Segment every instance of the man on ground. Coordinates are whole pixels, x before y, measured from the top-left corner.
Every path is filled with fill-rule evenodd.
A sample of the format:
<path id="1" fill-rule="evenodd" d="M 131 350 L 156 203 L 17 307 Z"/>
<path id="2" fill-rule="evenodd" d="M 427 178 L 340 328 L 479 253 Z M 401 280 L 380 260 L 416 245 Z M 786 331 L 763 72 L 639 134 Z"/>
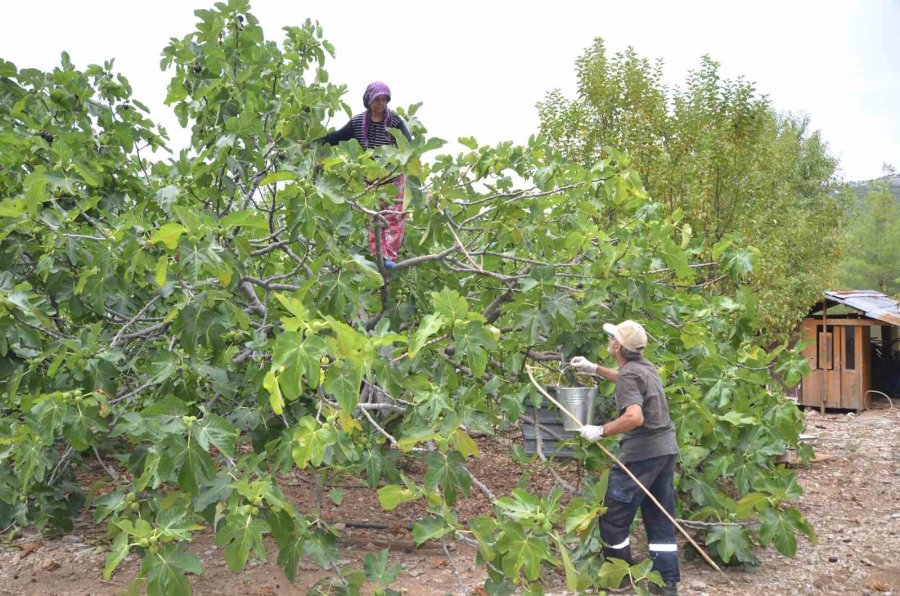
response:
<path id="1" fill-rule="evenodd" d="M 674 518 L 675 512 L 674 477 L 676 457 L 679 452 L 674 425 L 670 417 L 661 379 L 654 365 L 642 356 L 648 338 L 643 327 L 634 321 L 627 320 L 617 325 L 605 323 L 602 328 L 610 335 L 608 344 L 609 352 L 615 356 L 618 368 L 606 368 L 579 356 L 572 359 L 570 366 L 584 373 L 596 374 L 616 384 L 616 408 L 620 417 L 603 425 L 585 425 L 580 430 L 582 438 L 594 443 L 603 437 L 620 434 L 621 460 Z M 653 569 L 659 572 L 665 584 L 663 588 L 650 584 L 651 591 L 669 596 L 677 595 L 677 583 L 680 579 L 679 564 L 673 524 L 617 464 L 610 471 L 605 503 L 608 508 L 600 520 L 601 537 L 604 544 L 603 553 L 606 558 L 618 558 L 632 564 L 629 529 L 639 506 L 642 512 Z"/>

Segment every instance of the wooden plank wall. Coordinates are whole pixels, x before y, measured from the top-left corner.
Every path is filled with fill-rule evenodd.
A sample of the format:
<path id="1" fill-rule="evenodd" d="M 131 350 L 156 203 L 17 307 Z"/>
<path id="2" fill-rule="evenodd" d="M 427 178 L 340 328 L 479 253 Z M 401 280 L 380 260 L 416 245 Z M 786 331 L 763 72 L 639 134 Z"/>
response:
<path id="1" fill-rule="evenodd" d="M 825 351 L 832 356 L 823 362 L 820 358 L 819 366 L 824 368 L 826 391 L 825 404 L 827 408 L 842 408 L 842 391 L 841 386 L 844 355 L 843 326 L 831 326 L 830 321 L 828 326 L 832 331 L 820 333 L 820 338 L 826 342 Z"/>
<path id="2" fill-rule="evenodd" d="M 811 372 L 803 380 L 798 404 L 820 408 L 824 402 L 826 407 L 859 410 L 867 408 L 866 392 L 871 388 L 871 327 L 879 323 L 870 319 L 836 318 L 829 317 L 827 321 L 830 331 L 818 332 L 822 319 L 805 319 L 800 325 L 804 339 L 817 340 L 803 350 Z M 847 338 L 852 335 L 852 355 L 847 353 Z M 846 368 L 852 363 L 853 369 Z"/>
<path id="3" fill-rule="evenodd" d="M 840 408 L 862 410 L 863 406 L 861 400 L 861 377 L 859 369 L 860 361 L 860 351 L 861 327 L 841 327 L 842 334 L 841 343 L 842 360 L 840 388 Z M 853 353 L 848 352 L 848 338 L 852 338 L 850 347 Z M 849 368 L 852 363 L 853 368 Z"/>
<path id="4" fill-rule="evenodd" d="M 865 394 L 871 389 L 872 373 L 871 362 L 872 358 L 871 351 L 871 327 L 859 327 L 860 339 L 857 343 L 857 352 L 859 356 L 857 360 L 860 379 L 860 409 L 868 409 L 868 396 Z"/>
<path id="5" fill-rule="evenodd" d="M 817 406 L 821 405 L 824 377 L 824 372 L 817 370 L 818 356 L 818 349 L 816 339 L 816 321 L 808 319 L 803 321 L 801 325 L 804 339 L 812 342 L 802 351 L 806 358 L 811 372 L 802 380 L 802 389 L 799 401 L 800 405 Z"/>

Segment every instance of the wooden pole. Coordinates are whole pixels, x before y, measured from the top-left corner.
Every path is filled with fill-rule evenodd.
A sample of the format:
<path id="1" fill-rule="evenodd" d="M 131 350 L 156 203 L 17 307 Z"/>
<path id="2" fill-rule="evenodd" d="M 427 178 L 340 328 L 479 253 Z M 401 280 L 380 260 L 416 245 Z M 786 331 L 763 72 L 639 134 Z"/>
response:
<path id="1" fill-rule="evenodd" d="M 833 368 L 834 357 L 833 350 L 834 338 L 829 336 L 827 323 L 828 307 L 827 301 L 828 299 L 827 294 L 823 294 L 823 331 L 822 336 L 825 343 L 825 351 L 827 362 L 831 363 L 831 368 Z M 826 407 L 828 396 L 828 373 L 827 368 L 823 374 L 823 381 L 822 385 L 820 413 L 824 415 L 826 411 Z"/>
<path id="2" fill-rule="evenodd" d="M 730 579 L 699 545 L 695 541 L 637 478 L 622 462 L 598 441 L 595 444 L 627 474 L 643 491 L 646 495 L 669 520 L 682 534 L 697 551 L 701 554 L 705 561 L 717 571 L 731 584 Z M 581 421 L 556 400 L 547 393 L 538 383 L 533 376 L 531 367 L 526 367 L 526 371 L 532 383 L 542 395 L 555 405 L 565 414 L 575 421 L 580 429 L 583 425 Z"/>

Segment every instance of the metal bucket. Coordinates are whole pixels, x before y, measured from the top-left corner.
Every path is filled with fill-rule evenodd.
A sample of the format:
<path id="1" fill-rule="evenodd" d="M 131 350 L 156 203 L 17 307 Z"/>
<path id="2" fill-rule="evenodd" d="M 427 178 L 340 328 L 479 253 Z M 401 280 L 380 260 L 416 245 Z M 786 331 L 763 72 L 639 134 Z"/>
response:
<path id="1" fill-rule="evenodd" d="M 584 425 L 592 424 L 594 403 L 597 392 L 597 387 L 556 387 L 556 399 Z M 561 413 L 564 429 L 568 431 L 577 431 L 580 426 L 566 414 Z"/>

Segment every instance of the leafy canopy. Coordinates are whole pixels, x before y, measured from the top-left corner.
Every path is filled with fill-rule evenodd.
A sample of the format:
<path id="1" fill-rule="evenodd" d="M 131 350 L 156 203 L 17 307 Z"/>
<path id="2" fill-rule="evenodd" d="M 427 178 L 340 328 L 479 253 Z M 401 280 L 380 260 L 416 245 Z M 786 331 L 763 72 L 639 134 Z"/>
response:
<path id="1" fill-rule="evenodd" d="M 845 232 L 846 254 L 841 264 L 838 277 L 841 289 L 874 289 L 893 296 L 900 295 L 900 261 L 897 257 L 900 252 L 900 203 L 891 192 L 889 185 L 890 178 L 882 178 L 875 182 L 868 193 L 851 208 L 846 218 Z"/>
<path id="2" fill-rule="evenodd" d="M 245 0 L 232 0 L 198 12 L 196 30 L 166 46 L 161 66 L 173 72 L 166 101 L 192 133 L 190 144 L 162 162 L 145 158 L 167 140 L 110 62 L 78 71 L 64 53 L 61 67 L 46 73 L 0 61 L 0 260 L 0 524 L 66 529 L 85 504 L 86 490 L 77 484 L 74 464 L 98 457 L 123 469 L 91 504 L 96 523 L 107 522 L 113 542 L 104 573 L 108 579 L 130 551 L 143 557 L 138 583 L 151 594 L 186 594 L 201 565 L 185 546 L 197 529 L 210 524 L 232 572 L 268 555 L 265 537 L 273 537 L 285 575 L 293 581 L 304 557 L 328 569 L 337 559 L 337 532 L 314 510 L 300 510 L 279 484 L 280 475 L 300 468 L 327 484 L 356 481 L 376 490 L 385 509 L 420 500 L 428 513 L 413 529 L 419 543 L 458 533 L 476 540 L 494 592 L 518 584 L 537 591 L 541 578 L 559 566 L 573 589 L 607 585 L 613 577 L 647 578 L 647 568 L 599 567 L 600 542 L 589 521 L 602 512 L 604 463 L 593 446 L 574 445 L 593 476 L 582 495 L 532 495 L 522 489 L 496 498 L 494 516 L 460 521 L 453 506 L 477 485 L 467 466 L 480 450 L 468 433 L 510 426 L 537 397 L 523 374 L 524 366 L 582 355 L 605 357 L 600 320 L 640 319 L 654 338 L 648 355 L 660 366 L 683 448 L 679 482 L 683 517 L 747 522 L 722 540 L 715 526 L 708 536 L 722 560 L 753 559 L 752 544 L 763 541 L 793 555 L 795 532 L 814 534 L 789 502 L 800 494 L 792 472 L 774 466 L 771 457 L 797 441 L 800 418 L 794 406 L 768 389 L 770 364 L 796 383 L 805 360 L 784 349 L 767 352 L 754 343 L 757 299 L 747 289 L 712 296 L 694 290 L 708 268 L 738 284 L 752 272 L 757 254 L 725 236 L 702 249 L 690 241 L 685 212 L 651 199 L 627 156 L 603 152 L 590 161 L 569 161 L 540 136 L 518 145 L 481 146 L 468 137 L 464 154 L 421 157 L 441 146 L 415 118 L 416 105 L 402 111 L 414 139 L 372 151 L 351 142 L 331 150 L 316 143 L 330 119 L 344 116 L 343 87 L 332 83 L 324 64 L 333 51 L 314 22 L 285 29 L 282 43 L 268 42 Z M 369 183 L 405 172 L 410 218 L 402 261 L 390 274 L 367 253 L 366 229 L 381 222 L 380 204 L 394 189 Z M 383 554 L 368 556 L 363 570 L 345 570 L 333 579 L 340 591 L 383 590 L 397 575 Z M 423 448 L 424 477 L 411 477 L 396 465 L 398 457 L 416 457 Z"/>
<path id="3" fill-rule="evenodd" d="M 542 130 L 551 145 L 581 164 L 591 164 L 611 146 L 628 153 L 650 196 L 660 203 L 668 216 L 683 212 L 682 238 L 703 247 L 703 259 L 712 257 L 715 244 L 735 236 L 762 250 L 749 282 L 765 308 L 760 311 L 760 331 L 769 340 L 787 337 L 832 279 L 841 248 L 840 225 L 842 211 L 831 194 L 836 163 L 818 132 L 809 132 L 808 119 L 777 113 L 767 97 L 745 79 L 723 79 L 718 63 L 705 56 L 696 70 L 689 72 L 682 89 L 664 86 L 662 61 L 652 63 L 631 49 L 609 56 L 602 40 L 597 39 L 576 62 L 578 93 L 572 100 L 553 90 L 539 106 Z M 699 278 L 706 290 L 734 292 L 734 285 L 711 272 Z"/>

